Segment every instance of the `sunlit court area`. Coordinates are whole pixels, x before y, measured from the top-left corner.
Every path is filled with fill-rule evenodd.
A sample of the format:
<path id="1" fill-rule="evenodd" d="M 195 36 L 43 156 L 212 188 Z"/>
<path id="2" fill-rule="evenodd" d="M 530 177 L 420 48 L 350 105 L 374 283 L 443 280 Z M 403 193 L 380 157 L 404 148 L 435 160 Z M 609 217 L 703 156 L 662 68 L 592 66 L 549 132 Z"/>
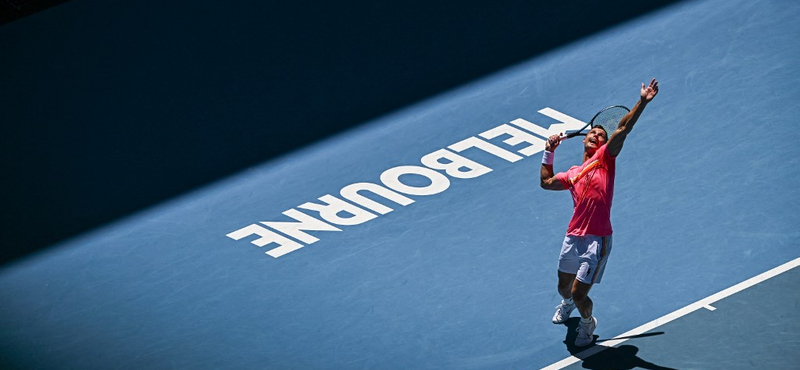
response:
<path id="1" fill-rule="evenodd" d="M 429 369 L 433 370 L 638 369 L 797 369 L 800 362 L 800 191 L 800 151 L 793 128 L 800 116 L 800 3 L 793 1 L 708 0 L 550 4 L 543 2 L 299 2 L 292 4 L 205 1 L 155 3 L 74 1 L 9 1 L 0 23 L 1 156 L 4 197 L 0 275 L 0 369 Z M 577 308 L 556 325 L 553 314 L 564 298 L 559 292 L 559 259 L 578 212 L 600 212 L 580 205 L 586 194 L 580 180 L 592 181 L 595 164 L 613 174 L 612 234 L 603 235 L 600 265 L 589 265 L 595 327 L 582 346 L 584 300 L 576 293 Z M 583 129 L 602 108 L 619 105 L 637 114 L 634 122 L 597 140 L 598 132 L 561 140 L 554 150 L 552 137 Z"/>

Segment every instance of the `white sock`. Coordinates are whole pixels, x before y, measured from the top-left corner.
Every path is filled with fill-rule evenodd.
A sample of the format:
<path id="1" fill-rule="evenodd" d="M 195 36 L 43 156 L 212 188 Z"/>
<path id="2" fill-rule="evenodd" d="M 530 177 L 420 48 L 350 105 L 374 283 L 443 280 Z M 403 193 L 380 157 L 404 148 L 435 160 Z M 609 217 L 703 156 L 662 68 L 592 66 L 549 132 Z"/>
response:
<path id="1" fill-rule="evenodd" d="M 582 316 L 581 320 L 582 322 L 587 324 L 592 322 L 592 317 L 587 318 L 583 318 Z"/>
<path id="2" fill-rule="evenodd" d="M 562 299 L 562 304 L 567 305 L 573 305 L 574 303 L 573 299 L 571 298 L 567 299 Z"/>

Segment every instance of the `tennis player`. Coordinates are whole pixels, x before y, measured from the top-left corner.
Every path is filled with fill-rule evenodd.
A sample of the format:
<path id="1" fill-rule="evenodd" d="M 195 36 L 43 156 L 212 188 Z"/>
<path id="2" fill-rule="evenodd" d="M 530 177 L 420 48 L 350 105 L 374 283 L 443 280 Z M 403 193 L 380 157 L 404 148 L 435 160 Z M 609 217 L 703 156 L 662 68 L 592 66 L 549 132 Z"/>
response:
<path id="1" fill-rule="evenodd" d="M 553 135 L 547 141 L 541 168 L 541 187 L 548 190 L 570 190 L 574 207 L 573 215 L 568 227 L 558 262 L 558 291 L 563 299 L 551 321 L 557 324 L 566 322 L 574 308 L 578 308 L 581 318 L 575 345 L 581 348 L 592 343 L 597 320 L 592 314 L 593 303 L 588 294 L 593 284 L 600 283 L 611 248 L 612 228 L 610 218 L 614 186 L 615 161 L 628 135 L 646 106 L 658 93 L 658 82 L 653 78 L 647 87 L 642 83 L 640 98 L 631 111 L 622 118 L 617 128 L 611 135 L 599 126 L 593 127 L 584 138 L 583 164 L 571 167 L 569 171 L 553 174 L 553 152 L 560 145 L 561 135 Z"/>

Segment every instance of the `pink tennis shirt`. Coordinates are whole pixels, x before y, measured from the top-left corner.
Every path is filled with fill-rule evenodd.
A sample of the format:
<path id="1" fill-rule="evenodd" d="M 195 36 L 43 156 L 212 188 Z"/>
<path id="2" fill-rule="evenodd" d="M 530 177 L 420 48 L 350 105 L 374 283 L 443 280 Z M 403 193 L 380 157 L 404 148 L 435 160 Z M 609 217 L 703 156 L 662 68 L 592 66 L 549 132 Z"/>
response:
<path id="1" fill-rule="evenodd" d="M 567 171 L 556 174 L 556 179 L 560 181 L 571 191 L 574 207 L 574 212 L 567 231 L 567 235 L 583 236 L 588 234 L 598 236 L 612 236 L 612 228 L 610 220 L 610 214 L 613 197 L 615 170 L 615 158 L 610 155 L 607 150 L 608 145 L 604 145 L 596 151 L 594 155 L 579 166 L 573 166 Z"/>

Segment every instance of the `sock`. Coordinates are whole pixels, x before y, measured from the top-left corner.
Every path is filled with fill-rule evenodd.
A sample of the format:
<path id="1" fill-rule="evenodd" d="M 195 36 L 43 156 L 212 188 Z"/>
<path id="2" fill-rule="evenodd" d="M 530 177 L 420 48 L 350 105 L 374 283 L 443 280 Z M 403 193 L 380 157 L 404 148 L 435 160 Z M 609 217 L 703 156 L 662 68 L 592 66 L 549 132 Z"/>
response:
<path id="1" fill-rule="evenodd" d="M 574 305 L 573 299 L 571 298 L 567 299 L 562 299 L 562 304 L 567 305 Z"/>
<path id="2" fill-rule="evenodd" d="M 592 317 L 587 318 L 583 318 L 582 316 L 581 320 L 582 322 L 587 324 L 592 322 Z"/>

